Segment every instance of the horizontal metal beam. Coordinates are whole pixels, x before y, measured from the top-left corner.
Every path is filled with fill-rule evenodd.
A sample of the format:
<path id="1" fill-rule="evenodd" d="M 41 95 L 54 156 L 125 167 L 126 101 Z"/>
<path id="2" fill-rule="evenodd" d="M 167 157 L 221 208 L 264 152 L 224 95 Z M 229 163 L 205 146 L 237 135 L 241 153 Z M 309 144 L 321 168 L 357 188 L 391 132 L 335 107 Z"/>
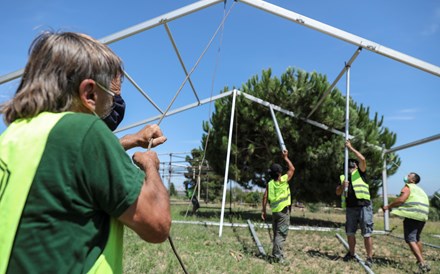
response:
<path id="1" fill-rule="evenodd" d="M 409 143 L 399 146 L 386 150 L 385 153 L 390 153 L 394 152 L 408 148 L 422 144 L 440 139 L 440 134 L 436 134 L 438 135 L 435 135 L 425 138 Z"/>
<path id="2" fill-rule="evenodd" d="M 162 15 L 139 24 L 133 26 L 118 32 L 100 39 L 101 43 L 109 44 L 123 39 L 132 36 L 136 34 L 158 26 L 166 22 L 169 22 L 200 10 L 219 3 L 225 1 L 221 0 L 202 0 L 173 11 Z"/>
<path id="3" fill-rule="evenodd" d="M 123 39 L 163 24 L 203 9 L 219 3 L 225 1 L 221 0 L 202 0 L 173 11 L 154 18 L 112 34 L 98 40 L 105 44 L 110 44 Z M 0 76 L 0 84 L 8 82 L 18 78 L 22 76 L 24 69 L 21 69 L 2 76 Z"/>
<path id="4" fill-rule="evenodd" d="M 233 93 L 233 91 L 230 91 L 202 100 L 199 102 L 190 104 L 177 109 L 171 110 L 165 113 L 165 117 L 167 117 L 184 111 L 190 109 L 194 108 L 213 101 L 229 96 Z M 149 123 L 153 121 L 161 119 L 163 115 L 156 115 L 156 116 L 148 118 L 144 120 L 137 122 L 125 127 L 115 130 L 114 133 L 118 133 L 138 126 Z"/>
<path id="5" fill-rule="evenodd" d="M 325 125 L 309 119 L 299 117 L 294 113 L 291 111 L 286 110 L 278 106 L 272 104 L 268 102 L 241 91 L 238 91 L 238 95 L 241 95 L 248 99 L 252 101 L 260 104 L 264 106 L 268 107 L 283 113 L 287 115 L 301 120 L 314 126 L 318 127 L 327 131 L 329 131 L 338 135 L 345 136 L 345 133 L 335 129 L 329 127 Z M 353 138 L 355 136 L 349 135 L 349 138 Z"/>
<path id="6" fill-rule="evenodd" d="M 440 67 L 386 47 L 374 42 L 339 29 L 291 11 L 264 1 L 256 0 L 239 0 L 241 2 L 289 20 L 298 24 L 318 31 L 344 41 L 366 49 L 370 51 L 395 60 L 419 69 L 437 76 L 440 76 Z"/>

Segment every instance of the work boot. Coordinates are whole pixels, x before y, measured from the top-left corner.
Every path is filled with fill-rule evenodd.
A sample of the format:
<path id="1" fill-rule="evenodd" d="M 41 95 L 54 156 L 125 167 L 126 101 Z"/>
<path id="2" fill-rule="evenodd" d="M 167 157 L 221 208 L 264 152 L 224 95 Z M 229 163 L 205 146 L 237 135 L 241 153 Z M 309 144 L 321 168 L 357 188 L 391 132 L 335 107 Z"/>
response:
<path id="1" fill-rule="evenodd" d="M 350 254 L 350 252 L 346 252 L 348 253 L 343 257 L 343 261 L 346 262 L 353 260 L 355 260 L 355 256 Z"/>
<path id="2" fill-rule="evenodd" d="M 419 270 L 418 274 L 419 273 L 426 273 L 430 271 L 431 269 L 430 267 L 426 262 L 423 264 L 419 262 L 417 263 Z"/>
<path id="3" fill-rule="evenodd" d="M 371 257 L 367 257 L 366 262 L 365 260 L 365 265 L 369 267 L 370 269 L 372 267 L 373 263 L 373 259 Z"/>

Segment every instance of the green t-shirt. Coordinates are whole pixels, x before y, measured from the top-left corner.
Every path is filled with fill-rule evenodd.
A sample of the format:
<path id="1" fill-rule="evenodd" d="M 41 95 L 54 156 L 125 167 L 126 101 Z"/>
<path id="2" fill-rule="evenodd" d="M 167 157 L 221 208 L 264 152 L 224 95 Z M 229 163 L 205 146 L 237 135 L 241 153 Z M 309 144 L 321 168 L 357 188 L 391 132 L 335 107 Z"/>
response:
<path id="1" fill-rule="evenodd" d="M 64 116 L 52 129 L 37 170 L 21 217 L 8 267 L 8 273 L 83 273 L 88 271 L 102 252 L 108 237 L 110 216 L 117 218 L 134 203 L 139 195 L 145 175 L 143 171 L 135 167 L 115 136 L 100 119 L 92 115 L 73 113 Z M 28 135 L 18 142 L 32 142 Z M 25 154 L 22 161 L 26 161 Z"/>

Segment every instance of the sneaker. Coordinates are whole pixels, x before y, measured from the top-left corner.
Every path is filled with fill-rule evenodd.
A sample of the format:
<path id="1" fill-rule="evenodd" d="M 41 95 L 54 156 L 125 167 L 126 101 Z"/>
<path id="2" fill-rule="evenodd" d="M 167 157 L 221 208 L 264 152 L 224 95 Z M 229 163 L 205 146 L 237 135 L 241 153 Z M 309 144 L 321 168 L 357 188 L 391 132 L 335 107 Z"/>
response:
<path id="1" fill-rule="evenodd" d="M 427 263 L 423 264 L 419 262 L 417 264 L 419 269 L 419 273 L 426 273 L 430 271 L 431 269 L 429 265 Z"/>
<path id="2" fill-rule="evenodd" d="M 373 263 L 373 259 L 369 257 L 368 256 L 365 262 L 365 265 L 369 267 L 370 269 L 372 267 Z"/>
<path id="3" fill-rule="evenodd" d="M 350 252 L 349 252 L 343 257 L 343 261 L 346 262 L 353 260 L 355 260 L 355 256 L 350 254 Z"/>
<path id="4" fill-rule="evenodd" d="M 288 261 L 283 258 L 282 258 L 278 260 L 278 263 L 284 266 L 286 266 L 290 264 L 289 261 Z"/>

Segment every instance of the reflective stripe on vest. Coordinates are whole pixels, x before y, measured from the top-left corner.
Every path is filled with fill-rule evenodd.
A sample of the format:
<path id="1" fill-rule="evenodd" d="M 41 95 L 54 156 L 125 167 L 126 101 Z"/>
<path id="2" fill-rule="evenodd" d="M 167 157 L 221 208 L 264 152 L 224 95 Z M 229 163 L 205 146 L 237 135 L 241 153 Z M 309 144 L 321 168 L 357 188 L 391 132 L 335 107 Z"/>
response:
<path id="1" fill-rule="evenodd" d="M 268 197 L 272 212 L 281 212 L 285 207 L 290 205 L 291 203 L 291 199 L 290 188 L 288 182 L 287 183 L 288 175 L 286 174 L 282 176 L 281 177 L 280 181 L 271 180 L 269 183 L 268 193 Z"/>
<path id="2" fill-rule="evenodd" d="M 23 210 L 35 175 L 46 145 L 47 139 L 52 129 L 63 116 L 70 112 L 58 113 L 52 113 L 44 112 L 31 119 L 20 119 L 12 123 L 3 133 L 0 137 L 0 235 L 0 274 L 5 273 L 7 269 L 16 234 Z M 89 273 L 122 273 L 122 251 L 123 225 L 112 218 L 110 224 L 109 237 L 103 252 L 92 267 Z M 31 137 L 26 140 L 22 137 Z M 27 157 L 24 162 L 23 157 Z"/>
<path id="3" fill-rule="evenodd" d="M 369 186 L 363 180 L 357 168 L 356 170 L 352 172 L 351 176 L 353 189 L 355 193 L 356 198 L 359 199 L 370 200 Z M 341 204 L 342 208 L 346 208 L 346 198 L 344 194 L 342 194 L 341 197 Z M 344 175 L 340 175 L 340 180 L 342 185 L 346 177 Z"/>
<path id="4" fill-rule="evenodd" d="M 346 196 L 344 192 L 341 195 L 341 206 L 342 208 L 346 208 Z M 342 185 L 344 183 L 345 175 L 340 175 L 340 180 Z"/>
<path id="5" fill-rule="evenodd" d="M 429 210 L 429 199 L 425 192 L 417 185 L 412 183 L 407 184 L 410 190 L 410 194 L 406 201 L 400 206 L 392 210 L 391 213 L 398 216 L 402 217 L 426 222 L 428 220 Z"/>
<path id="6" fill-rule="evenodd" d="M 369 186 L 365 183 L 360 175 L 359 171 L 357 168 L 351 175 L 351 179 L 353 188 L 357 199 L 361 199 L 370 200 Z"/>
<path id="7" fill-rule="evenodd" d="M 43 113 L 32 119 L 20 119 L 12 123 L 4 132 L 0 137 L 0 160 L 1 164 L 0 171 L 0 243 L 0 273 L 5 273 L 8 265 L 16 233 L 32 182 L 44 151 L 49 133 L 53 127 L 66 113 L 60 114 Z M 38 130 L 38 134 L 34 133 Z M 22 141 L 30 137 L 32 138 Z"/>
<path id="8" fill-rule="evenodd" d="M 93 274 L 122 273 L 122 258 L 123 236 L 123 231 L 124 227 L 122 223 L 115 219 L 111 217 L 110 227 L 109 238 L 104 249 L 103 253 L 100 255 L 95 263 L 88 273 Z"/>

